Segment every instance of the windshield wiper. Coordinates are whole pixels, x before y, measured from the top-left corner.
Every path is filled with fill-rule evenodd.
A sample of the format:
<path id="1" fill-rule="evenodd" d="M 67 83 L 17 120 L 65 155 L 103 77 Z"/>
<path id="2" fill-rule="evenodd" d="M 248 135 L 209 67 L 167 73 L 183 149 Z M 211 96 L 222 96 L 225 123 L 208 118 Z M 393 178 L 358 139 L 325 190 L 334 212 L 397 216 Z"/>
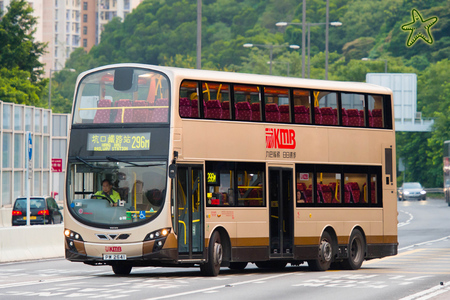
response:
<path id="1" fill-rule="evenodd" d="M 159 166 L 163 166 L 166 164 L 164 163 L 143 164 L 139 164 L 132 162 L 128 162 L 130 161 L 123 160 L 108 156 L 106 156 L 106 160 L 107 159 L 110 161 L 126 163 L 133 166 L 138 167 L 142 167 Z"/>

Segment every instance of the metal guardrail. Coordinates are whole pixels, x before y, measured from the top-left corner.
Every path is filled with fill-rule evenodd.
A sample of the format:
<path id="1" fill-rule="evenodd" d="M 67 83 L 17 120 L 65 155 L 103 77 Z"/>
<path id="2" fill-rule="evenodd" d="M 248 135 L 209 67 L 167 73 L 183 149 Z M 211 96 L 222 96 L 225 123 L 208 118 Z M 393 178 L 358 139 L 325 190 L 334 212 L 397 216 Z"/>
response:
<path id="1" fill-rule="evenodd" d="M 443 188 L 425 188 L 424 190 L 428 193 L 443 193 Z"/>

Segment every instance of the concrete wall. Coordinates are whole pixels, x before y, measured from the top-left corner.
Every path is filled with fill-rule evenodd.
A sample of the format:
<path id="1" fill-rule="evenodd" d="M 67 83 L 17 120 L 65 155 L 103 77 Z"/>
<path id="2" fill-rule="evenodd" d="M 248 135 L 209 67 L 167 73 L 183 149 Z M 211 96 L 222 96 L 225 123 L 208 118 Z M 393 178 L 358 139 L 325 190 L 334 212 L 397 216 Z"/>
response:
<path id="1" fill-rule="evenodd" d="M 12 223 L 12 208 L 0 208 L 0 228 L 3 227 L 10 227 Z"/>
<path id="2" fill-rule="evenodd" d="M 56 225 L 40 225 L 26 226 L 0 227 L 0 262 L 8 262 L 26 260 L 31 260 L 48 258 L 63 257 L 64 255 L 64 238 L 63 234 L 64 228 L 64 224 L 58 224 Z"/>

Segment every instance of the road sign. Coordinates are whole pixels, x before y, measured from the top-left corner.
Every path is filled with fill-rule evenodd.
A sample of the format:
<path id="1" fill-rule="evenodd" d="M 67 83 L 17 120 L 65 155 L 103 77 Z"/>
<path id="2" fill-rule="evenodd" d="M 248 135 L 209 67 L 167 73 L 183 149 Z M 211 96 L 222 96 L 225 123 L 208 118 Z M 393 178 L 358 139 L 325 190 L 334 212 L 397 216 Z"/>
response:
<path id="1" fill-rule="evenodd" d="M 31 132 L 28 132 L 27 143 L 28 160 L 31 161 L 32 157 L 32 137 Z"/>
<path id="2" fill-rule="evenodd" d="M 27 177 L 28 179 L 32 179 L 33 170 L 32 161 L 32 151 L 33 147 L 32 142 L 32 136 L 31 132 L 27 132 L 27 154 L 28 162 L 27 171 L 28 176 Z"/>
<path id="3" fill-rule="evenodd" d="M 62 172 L 62 159 L 60 158 L 52 158 L 52 172 Z"/>

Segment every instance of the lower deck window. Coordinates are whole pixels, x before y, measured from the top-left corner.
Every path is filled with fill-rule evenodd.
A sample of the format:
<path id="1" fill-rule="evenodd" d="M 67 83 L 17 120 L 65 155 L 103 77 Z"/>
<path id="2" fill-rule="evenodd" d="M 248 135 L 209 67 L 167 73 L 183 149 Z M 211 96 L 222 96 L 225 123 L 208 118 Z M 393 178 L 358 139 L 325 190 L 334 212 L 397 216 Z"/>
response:
<path id="1" fill-rule="evenodd" d="M 381 206 L 381 167 L 349 166 L 309 165 L 299 165 L 296 166 L 296 200 L 297 206 L 310 205 L 352 206 Z"/>
<path id="2" fill-rule="evenodd" d="M 265 206 L 265 190 L 264 186 L 265 180 L 265 167 L 264 163 L 243 163 L 221 162 L 206 162 L 207 206 L 213 207 L 216 206 L 230 206 L 261 207 Z"/>

